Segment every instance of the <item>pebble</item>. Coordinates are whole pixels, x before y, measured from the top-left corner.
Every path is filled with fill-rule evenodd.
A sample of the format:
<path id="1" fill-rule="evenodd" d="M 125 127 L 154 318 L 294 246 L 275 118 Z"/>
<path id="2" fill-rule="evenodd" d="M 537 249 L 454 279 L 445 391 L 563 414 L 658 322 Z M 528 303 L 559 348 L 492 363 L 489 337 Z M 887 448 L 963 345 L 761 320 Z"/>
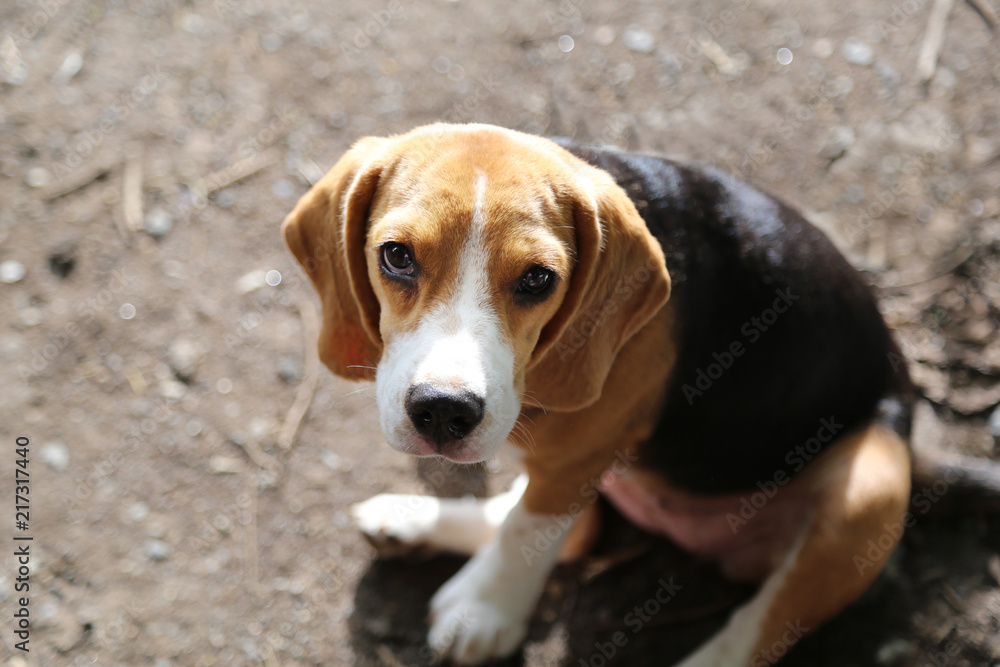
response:
<path id="1" fill-rule="evenodd" d="M 164 541 L 157 539 L 151 539 L 146 542 L 144 546 L 144 550 L 148 558 L 155 561 L 161 561 L 167 558 L 171 550 L 169 545 Z"/>
<path id="2" fill-rule="evenodd" d="M 180 400 L 187 393 L 187 388 L 184 383 L 170 378 L 159 383 L 159 392 L 162 397 L 169 400 Z"/>
<path id="3" fill-rule="evenodd" d="M 134 522 L 143 520 L 149 513 L 149 509 L 148 505 L 140 501 L 132 504 L 127 511 L 127 515 L 130 521 Z"/>
<path id="4" fill-rule="evenodd" d="M 236 284 L 236 288 L 240 294 L 246 294 L 265 286 L 267 283 L 267 273 L 263 270 L 253 270 L 246 273 L 237 280 Z"/>
<path id="5" fill-rule="evenodd" d="M 68 448 L 64 443 L 57 441 L 54 441 L 43 444 L 40 451 L 42 460 L 53 469 L 58 472 L 65 471 L 68 467 L 70 459 L 70 453 Z"/>
<path id="6" fill-rule="evenodd" d="M 852 128 L 848 126 L 839 125 L 831 128 L 827 138 L 820 150 L 821 157 L 831 160 L 835 160 L 843 156 L 850 148 L 853 144 L 855 139 L 855 134 Z"/>
<path id="7" fill-rule="evenodd" d="M 187 339 L 178 339 L 171 344 L 168 350 L 168 361 L 171 368 L 176 375 L 184 379 L 189 378 L 193 376 L 203 356 L 202 347 L 197 343 Z"/>
<path id="8" fill-rule="evenodd" d="M 850 63 L 865 66 L 871 65 L 874 60 L 874 55 L 871 47 L 857 38 L 851 37 L 846 40 L 842 46 L 841 51 L 842 56 Z"/>
<path id="9" fill-rule="evenodd" d="M 26 271 L 25 265 L 16 260 L 8 260 L 0 263 L 0 282 L 10 284 L 15 283 L 24 278 Z"/>
<path id="10" fill-rule="evenodd" d="M 281 380 L 290 384 L 296 382 L 301 378 L 302 370 L 301 364 L 296 357 L 289 356 L 284 356 L 279 363 L 278 375 Z"/>
<path id="11" fill-rule="evenodd" d="M 43 167 L 35 167 L 30 169 L 27 173 L 25 182 L 29 187 L 36 188 L 43 187 L 49 183 L 51 178 L 48 170 Z"/>
<path id="12" fill-rule="evenodd" d="M 1000 405 L 998 405 L 991 414 L 988 421 L 989 430 L 994 439 L 1000 440 Z"/>
<path id="13" fill-rule="evenodd" d="M 652 53 L 656 47 L 655 39 L 651 33 L 637 25 L 634 24 L 627 27 L 622 36 L 622 43 L 630 50 L 642 53 Z"/>
<path id="14" fill-rule="evenodd" d="M 144 222 L 144 230 L 151 236 L 155 238 L 161 238 L 170 232 L 174 225 L 174 219 L 169 213 L 161 208 L 156 207 L 152 209 L 146 214 Z"/>
<path id="15" fill-rule="evenodd" d="M 59 68 L 52 78 L 52 82 L 58 85 L 64 84 L 69 81 L 81 71 L 84 62 L 81 54 L 77 51 L 71 51 L 65 57 Z"/>

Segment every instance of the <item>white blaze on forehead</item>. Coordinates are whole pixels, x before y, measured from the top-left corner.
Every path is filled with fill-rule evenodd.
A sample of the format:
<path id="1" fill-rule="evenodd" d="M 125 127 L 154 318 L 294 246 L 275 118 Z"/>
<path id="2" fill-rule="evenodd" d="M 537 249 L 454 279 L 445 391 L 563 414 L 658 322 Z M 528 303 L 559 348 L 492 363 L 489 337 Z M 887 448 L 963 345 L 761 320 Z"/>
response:
<path id="1" fill-rule="evenodd" d="M 505 352 L 509 353 L 502 341 L 498 319 L 490 304 L 488 273 L 488 253 L 485 246 L 485 224 L 484 206 L 487 183 L 486 175 L 477 170 L 471 225 L 465 245 L 459 258 L 460 264 L 452 296 L 427 318 L 424 326 L 435 334 L 427 353 L 419 364 L 414 375 L 414 384 L 427 381 L 453 382 L 480 395 L 485 395 L 488 383 L 502 380 L 497 375 L 498 367 L 507 361 Z"/>
<path id="2" fill-rule="evenodd" d="M 428 384 L 446 390 L 472 392 L 484 400 L 485 412 L 481 425 L 465 439 L 468 447 L 490 457 L 508 435 L 519 414 L 520 401 L 514 386 L 514 358 L 512 348 L 505 339 L 499 318 L 491 302 L 489 272 L 489 255 L 486 244 L 486 195 L 488 185 L 486 175 L 477 169 L 474 187 L 470 227 L 462 251 L 452 259 L 458 264 L 454 285 L 447 286 L 447 297 L 422 317 L 416 330 L 393 339 L 387 348 L 376 377 L 376 390 L 383 430 L 390 442 L 404 451 L 413 432 L 404 408 L 406 394 L 413 385 Z"/>

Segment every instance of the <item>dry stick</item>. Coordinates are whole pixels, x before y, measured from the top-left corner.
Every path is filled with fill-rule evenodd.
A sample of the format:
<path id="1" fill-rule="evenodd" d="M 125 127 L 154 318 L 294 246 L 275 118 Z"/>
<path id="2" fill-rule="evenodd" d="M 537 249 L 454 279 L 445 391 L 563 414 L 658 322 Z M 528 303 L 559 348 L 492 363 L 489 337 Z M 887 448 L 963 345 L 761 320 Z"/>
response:
<path id="1" fill-rule="evenodd" d="M 195 184 L 196 194 L 202 198 L 206 198 L 212 194 L 252 175 L 279 161 L 281 157 L 280 151 L 276 149 L 270 149 L 263 152 L 256 153 L 233 164 L 226 168 L 208 175 Z"/>
<path id="2" fill-rule="evenodd" d="M 248 439 L 245 441 L 235 443 L 241 447 L 253 463 L 263 470 L 276 474 L 282 470 L 282 464 L 264 452 L 258 443 L 252 439 Z"/>
<path id="3" fill-rule="evenodd" d="M 315 307 L 310 300 L 300 299 L 297 306 L 303 321 L 304 352 L 305 360 L 305 377 L 300 385 L 295 399 L 288 411 L 283 425 L 279 434 L 278 443 L 279 447 L 286 450 L 291 447 L 301 422 L 310 406 L 318 383 L 319 365 L 318 353 L 316 348 L 319 332 L 318 316 Z"/>
<path id="4" fill-rule="evenodd" d="M 987 24 L 991 30 L 995 29 L 1000 22 L 1000 16 L 989 2 L 989 0 L 968 0 L 969 4 L 976 10 Z"/>
<path id="5" fill-rule="evenodd" d="M 122 196 L 124 218 L 127 228 L 132 231 L 137 231 L 143 228 L 143 212 L 142 201 L 143 179 L 142 144 L 135 144 L 126 154 L 123 179 Z"/>
<path id="6" fill-rule="evenodd" d="M 251 519 L 247 527 L 245 547 L 246 553 L 246 559 L 249 569 L 250 586 L 254 589 L 258 586 L 259 580 L 258 520 L 258 487 L 255 470 L 246 476 L 247 491 L 251 505 L 250 509 Z"/>
<path id="7" fill-rule="evenodd" d="M 935 0 L 930 16 L 918 60 L 917 69 L 921 82 L 927 84 L 935 75 L 937 63 L 943 43 L 948 17 L 953 6 L 955 0 Z"/>
<path id="8" fill-rule="evenodd" d="M 111 172 L 119 158 L 115 156 L 113 160 L 105 158 L 85 169 L 78 170 L 60 181 L 44 189 L 41 194 L 42 199 L 49 201 L 65 196 L 74 192 L 105 176 Z"/>

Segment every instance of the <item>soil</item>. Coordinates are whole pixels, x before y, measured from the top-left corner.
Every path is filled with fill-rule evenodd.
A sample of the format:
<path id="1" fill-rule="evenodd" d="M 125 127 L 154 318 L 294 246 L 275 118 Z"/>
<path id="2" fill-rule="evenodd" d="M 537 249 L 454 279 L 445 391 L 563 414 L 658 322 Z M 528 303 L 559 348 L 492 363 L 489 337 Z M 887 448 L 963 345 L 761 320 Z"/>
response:
<path id="1" fill-rule="evenodd" d="M 675 0 L 671 2 L 378 0 L 368 4 L 263 0 L 16 0 L 0 6 L 0 297 L 0 440 L 8 449 L 0 468 L 5 495 L 0 595 L 5 611 L 16 605 L 12 532 L 31 536 L 30 653 L 18 651 L 7 610 L 0 644 L 7 665 L 426 665 L 425 608 L 430 595 L 461 563 L 452 557 L 378 562 L 349 519 L 348 505 L 380 492 L 484 493 L 500 489 L 512 470 L 422 464 L 388 449 L 378 431 L 372 389 L 319 372 L 315 394 L 291 448 L 279 446 L 281 429 L 309 370 L 302 326 L 317 302 L 277 231 L 298 197 L 356 140 L 439 120 L 474 121 L 692 159 L 729 170 L 794 204 L 826 231 L 875 286 L 923 394 L 914 440 L 981 458 L 998 456 L 987 422 L 1000 400 L 1000 58 L 987 13 L 958 1 L 949 14 L 935 75 L 924 84 L 916 67 L 933 2 Z M 796 644 L 783 665 L 1000 665 L 1000 519 L 967 506 L 946 510 L 941 485 L 921 489 L 915 524 L 875 586 L 837 619 Z M 705 640 L 752 591 L 613 516 L 596 556 L 556 571 L 533 622 L 530 642 L 508 665 L 665 665 Z M 14 448 L 17 436 L 30 438 L 30 528 L 13 530 Z M 672 582 L 682 588 L 636 629 L 634 611 Z"/>

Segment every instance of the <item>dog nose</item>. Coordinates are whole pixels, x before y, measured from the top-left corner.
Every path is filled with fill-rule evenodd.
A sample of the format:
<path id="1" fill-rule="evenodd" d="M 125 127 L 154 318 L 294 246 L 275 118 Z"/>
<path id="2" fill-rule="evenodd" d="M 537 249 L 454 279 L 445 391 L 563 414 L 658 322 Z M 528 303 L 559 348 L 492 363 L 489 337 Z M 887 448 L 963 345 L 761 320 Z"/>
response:
<path id="1" fill-rule="evenodd" d="M 418 432 L 435 442 L 439 447 L 447 442 L 464 438 L 481 422 L 484 412 L 484 402 L 482 398 L 470 392 L 457 392 L 440 389 L 429 384 L 414 385 L 408 392 L 405 401 L 405 409 Z"/>

